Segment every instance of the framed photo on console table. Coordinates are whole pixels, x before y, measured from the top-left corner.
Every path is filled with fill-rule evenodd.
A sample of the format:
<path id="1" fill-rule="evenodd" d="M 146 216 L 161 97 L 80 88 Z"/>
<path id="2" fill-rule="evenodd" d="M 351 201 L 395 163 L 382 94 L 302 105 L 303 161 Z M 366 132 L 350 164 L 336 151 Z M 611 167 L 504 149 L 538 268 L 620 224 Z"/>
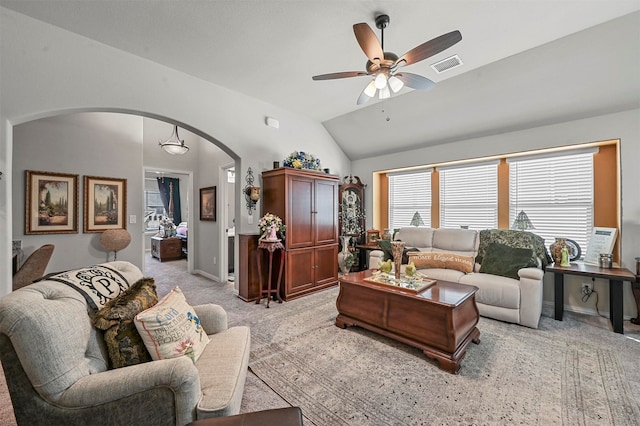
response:
<path id="1" fill-rule="evenodd" d="M 126 229 L 126 222 L 125 218 L 126 210 L 126 179 L 111 178 L 107 177 L 84 176 L 84 220 L 83 233 L 95 233 L 102 232 L 109 229 Z"/>
<path id="2" fill-rule="evenodd" d="M 373 245 L 377 244 L 377 243 L 380 238 L 380 231 L 378 230 L 368 230 L 367 233 L 367 237 L 366 244 L 369 245 Z"/>
<path id="3" fill-rule="evenodd" d="M 78 233 L 78 175 L 49 172 L 31 171 L 27 169 L 26 174 L 25 224 L 25 234 L 55 234 Z"/>
<path id="4" fill-rule="evenodd" d="M 617 228 L 594 227 L 593 230 L 584 259 L 584 263 L 588 264 L 597 265 L 599 264 L 599 260 L 600 254 L 611 254 L 616 240 L 617 232 Z"/>

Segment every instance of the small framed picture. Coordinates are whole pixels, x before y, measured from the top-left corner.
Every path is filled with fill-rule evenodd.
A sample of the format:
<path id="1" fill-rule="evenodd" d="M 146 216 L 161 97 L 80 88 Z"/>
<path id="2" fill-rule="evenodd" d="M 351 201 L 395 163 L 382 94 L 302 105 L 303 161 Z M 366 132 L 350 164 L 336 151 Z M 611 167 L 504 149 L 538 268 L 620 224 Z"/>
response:
<path id="1" fill-rule="evenodd" d="M 84 176 L 84 220 L 83 233 L 98 233 L 110 229 L 126 229 L 126 179 L 111 178 L 107 177 Z"/>
<path id="2" fill-rule="evenodd" d="M 26 170 L 25 234 L 55 234 L 78 233 L 78 175 L 49 172 L 30 171 Z"/>
<path id="3" fill-rule="evenodd" d="M 212 187 L 200 188 L 200 221 L 216 221 L 216 186 L 210 186 Z"/>
<path id="4" fill-rule="evenodd" d="M 375 245 L 380 238 L 380 231 L 378 230 L 368 230 L 367 233 L 367 245 Z"/>

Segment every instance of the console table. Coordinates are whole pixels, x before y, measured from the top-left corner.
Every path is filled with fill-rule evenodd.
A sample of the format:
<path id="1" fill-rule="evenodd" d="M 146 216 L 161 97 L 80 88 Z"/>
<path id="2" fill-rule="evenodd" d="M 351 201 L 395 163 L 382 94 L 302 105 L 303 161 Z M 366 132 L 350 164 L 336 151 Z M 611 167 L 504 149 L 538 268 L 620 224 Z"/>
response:
<path id="1" fill-rule="evenodd" d="M 635 275 L 625 268 L 616 267 L 612 268 L 601 268 L 597 266 L 580 263 L 571 263 L 569 267 L 564 267 L 553 264 L 547 267 L 546 271 L 554 273 L 554 316 L 555 320 L 562 321 L 564 309 L 564 275 L 576 275 L 609 280 L 610 314 L 610 318 L 614 332 L 623 334 L 623 281 L 629 281 L 633 284 L 636 279 Z"/>

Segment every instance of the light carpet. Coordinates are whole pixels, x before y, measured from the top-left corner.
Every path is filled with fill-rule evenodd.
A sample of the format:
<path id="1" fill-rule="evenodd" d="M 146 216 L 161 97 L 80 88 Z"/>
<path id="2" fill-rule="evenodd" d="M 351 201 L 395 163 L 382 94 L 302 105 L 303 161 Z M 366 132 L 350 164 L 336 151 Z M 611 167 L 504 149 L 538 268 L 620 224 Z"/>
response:
<path id="1" fill-rule="evenodd" d="M 616 351 L 563 338 L 553 338 L 532 330 L 519 330 L 496 321 L 482 319 L 479 327 L 482 331 L 480 345 L 470 345 L 459 375 L 452 375 L 437 368 L 435 362 L 428 361 L 420 351 L 359 328 L 340 329 L 331 324 L 261 348 L 252 353 L 250 370 L 288 402 L 301 407 L 304 415 L 317 425 L 388 425 L 479 424 L 575 425 L 596 424 L 637 425 L 640 413 L 624 374 Z"/>
<path id="2" fill-rule="evenodd" d="M 249 325 L 252 336 L 252 355 L 240 412 L 299 405 L 303 408 L 305 426 L 343 424 L 426 424 L 459 425 L 548 424 L 613 425 L 638 424 L 638 407 L 640 403 L 640 327 L 624 321 L 625 335 L 613 333 L 607 319 L 565 312 L 565 321 L 553 321 L 551 309 L 546 308 L 538 330 L 480 318 L 481 344 L 470 344 L 459 375 L 446 374 L 417 350 L 356 327 L 343 330 L 334 326 L 337 287 L 281 304 L 271 302 L 271 308 L 241 301 L 234 293 L 233 283 L 216 283 L 201 276 L 186 274 L 186 261 L 159 262 L 147 255 L 145 275 L 156 278 L 159 296 L 164 296 L 176 285 L 181 286 L 190 304 L 218 303 L 228 311 L 230 325 Z M 0 375 L 0 425 L 16 425 L 3 379 Z"/>

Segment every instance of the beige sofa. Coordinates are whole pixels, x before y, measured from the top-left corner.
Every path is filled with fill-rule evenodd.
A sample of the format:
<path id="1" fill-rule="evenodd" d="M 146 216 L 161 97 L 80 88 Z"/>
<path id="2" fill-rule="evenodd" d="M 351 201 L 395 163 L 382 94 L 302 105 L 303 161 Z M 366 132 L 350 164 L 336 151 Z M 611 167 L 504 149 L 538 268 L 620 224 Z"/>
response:
<path id="1" fill-rule="evenodd" d="M 146 362 L 110 370 L 103 333 L 93 326 L 88 314 L 89 306 L 82 294 L 70 286 L 50 279 L 44 279 L 0 298 L 0 355 L 18 424 L 39 425 L 59 424 L 70 425 L 183 425 L 198 419 L 231 415 L 239 413 L 247 370 L 250 348 L 250 331 L 246 326 L 227 327 L 227 315 L 221 306 L 210 304 L 193 307 L 210 341 L 195 365 L 187 356 Z M 143 277 L 141 271 L 129 262 L 115 261 L 104 264 L 131 284 Z"/>
<path id="2" fill-rule="evenodd" d="M 476 300 L 480 315 L 537 329 L 542 309 L 543 278 L 544 272 L 540 261 L 535 267 L 525 267 L 517 270 L 518 279 L 481 272 L 482 265 L 476 262 L 480 245 L 480 232 L 474 230 L 414 227 L 399 228 L 394 240 L 403 241 L 406 249 L 414 249 L 419 252 L 438 252 L 469 256 L 474 259 L 473 271 L 467 273 L 448 268 L 418 268 L 419 272 L 428 277 L 438 280 L 452 281 L 478 287 Z M 384 251 L 371 251 L 369 262 L 369 268 L 377 268 L 384 255 Z"/>

